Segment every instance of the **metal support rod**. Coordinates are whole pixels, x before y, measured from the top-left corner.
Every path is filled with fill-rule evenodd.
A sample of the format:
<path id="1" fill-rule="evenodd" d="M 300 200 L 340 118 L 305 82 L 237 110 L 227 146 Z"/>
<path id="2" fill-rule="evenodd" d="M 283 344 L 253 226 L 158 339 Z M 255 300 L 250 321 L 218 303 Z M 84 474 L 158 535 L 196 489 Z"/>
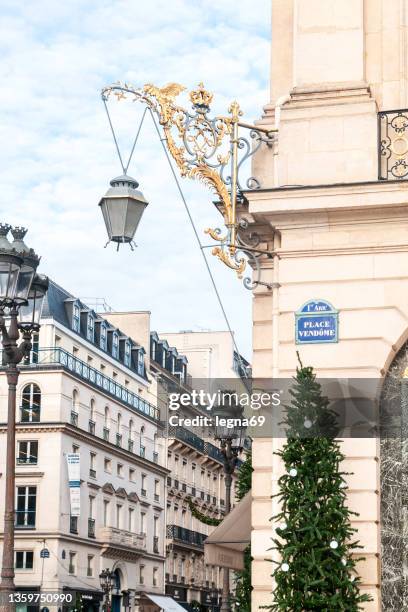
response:
<path id="1" fill-rule="evenodd" d="M 8 405 L 7 428 L 6 482 L 4 524 L 4 532 L 1 577 L 0 592 L 4 594 L 11 593 L 15 590 L 14 578 L 15 574 L 14 569 L 14 527 L 15 505 L 15 426 L 16 392 L 19 372 L 15 364 L 10 364 L 6 372 L 8 385 Z M 7 610 L 12 610 L 13 606 L 2 601 L 2 609 Z"/>
<path id="2" fill-rule="evenodd" d="M 236 214 L 237 192 L 237 183 L 238 161 L 238 113 L 236 110 L 233 116 L 233 125 L 231 139 L 231 219 L 228 220 L 230 227 L 229 226 L 230 234 L 230 250 L 231 254 L 235 254 L 236 238 Z"/>
<path id="3" fill-rule="evenodd" d="M 5 364 L 7 365 L 6 374 L 8 385 L 7 445 L 4 527 L 2 563 L 1 573 L 0 592 L 2 599 L 0 607 L 1 612 L 14 612 L 15 605 L 8 601 L 7 595 L 15 591 L 14 550 L 15 510 L 15 438 L 16 430 L 15 426 L 16 396 L 17 385 L 20 371 L 17 366 L 31 350 L 31 330 L 23 331 L 23 341 L 18 345 L 20 334 L 18 326 L 18 306 L 14 304 L 10 307 L 9 316 L 10 326 L 6 327 L 3 310 L 0 314 L 0 330 Z"/>
<path id="4" fill-rule="evenodd" d="M 225 507 L 227 516 L 231 510 L 231 497 L 232 475 L 236 463 L 236 459 L 232 452 L 232 444 L 230 439 L 225 442 L 224 453 L 225 460 L 224 464 L 225 480 Z M 221 612 L 230 612 L 230 604 L 229 600 L 230 596 L 230 570 L 225 567 L 223 571 L 223 582 L 222 597 Z"/>

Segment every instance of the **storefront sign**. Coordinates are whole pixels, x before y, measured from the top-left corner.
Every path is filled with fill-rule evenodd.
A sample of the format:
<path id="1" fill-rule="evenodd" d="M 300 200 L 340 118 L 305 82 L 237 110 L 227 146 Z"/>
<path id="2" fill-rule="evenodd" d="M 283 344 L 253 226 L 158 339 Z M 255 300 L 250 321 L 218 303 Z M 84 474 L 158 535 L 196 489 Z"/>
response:
<path id="1" fill-rule="evenodd" d="M 329 343 L 338 342 L 338 311 L 329 302 L 322 300 L 311 300 L 305 303 L 296 314 L 296 344 L 317 343 Z"/>
<path id="2" fill-rule="evenodd" d="M 69 482 L 70 498 L 70 512 L 71 516 L 80 516 L 80 455 L 77 453 L 71 453 L 67 455 L 68 477 Z"/>

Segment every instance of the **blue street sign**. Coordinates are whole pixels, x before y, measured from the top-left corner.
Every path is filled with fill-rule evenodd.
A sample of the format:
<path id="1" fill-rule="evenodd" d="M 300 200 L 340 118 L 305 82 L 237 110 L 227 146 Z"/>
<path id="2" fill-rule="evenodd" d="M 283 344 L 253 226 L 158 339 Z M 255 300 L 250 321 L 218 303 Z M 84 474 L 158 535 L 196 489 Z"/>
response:
<path id="1" fill-rule="evenodd" d="M 338 342 L 338 311 L 329 302 L 322 300 L 309 300 L 299 309 L 295 315 L 295 328 L 296 344 L 319 343 L 329 343 Z"/>
<path id="2" fill-rule="evenodd" d="M 45 548 L 40 551 L 40 557 L 43 558 L 49 558 L 50 556 L 49 550 Z"/>

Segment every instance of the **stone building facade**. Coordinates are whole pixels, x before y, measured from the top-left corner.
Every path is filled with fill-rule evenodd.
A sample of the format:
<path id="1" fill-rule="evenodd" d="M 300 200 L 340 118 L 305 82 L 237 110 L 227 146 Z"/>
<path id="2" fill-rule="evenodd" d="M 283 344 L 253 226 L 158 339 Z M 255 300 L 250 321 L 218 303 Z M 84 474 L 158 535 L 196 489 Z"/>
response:
<path id="1" fill-rule="evenodd" d="M 399 0 L 272 0 L 272 59 L 270 100 L 259 123 L 278 130 L 272 147 L 263 147 L 254 162 L 254 173 L 263 188 L 247 193 L 248 203 L 245 215 L 262 237 L 264 247 L 273 252 L 273 259 L 263 261 L 263 280 L 270 282 L 272 287 L 259 286 L 254 293 L 253 324 L 253 368 L 255 377 L 287 378 L 295 372 L 297 348 L 305 364 L 312 365 L 323 377 L 342 377 L 383 379 L 400 378 L 407 365 L 406 343 L 408 338 L 408 257 L 407 168 L 408 84 L 407 1 Z M 376 439 L 344 440 L 345 470 L 354 474 L 348 477 L 348 497 L 350 508 L 360 513 L 355 522 L 365 559 L 359 566 L 364 590 L 374 598 L 365 607 L 366 611 L 388 611 L 406 609 L 406 509 L 403 485 L 406 480 L 406 463 L 400 437 L 390 447 Z M 272 601 L 271 565 L 267 561 L 274 526 L 269 520 L 276 510 L 272 499 L 282 467 L 274 454 L 279 441 L 265 438 L 253 441 L 253 501 L 252 505 L 253 611 Z M 339 342 L 295 346 L 295 312 L 310 299 L 327 299 L 339 312 Z"/>
<path id="2" fill-rule="evenodd" d="M 163 439 L 159 434 L 160 420 L 153 380 L 149 382 L 144 348 L 97 313 L 54 283 L 50 283 L 39 336 L 35 341 L 31 358 L 23 365 L 18 386 L 16 476 L 16 585 L 19 590 L 71 590 L 84 609 L 97 610 L 102 597 L 99 575 L 106 567 L 115 573 L 112 601 L 113 610 L 122 608 L 122 591 L 130 591 L 132 596 L 141 592 L 164 593 L 165 566 L 165 491 L 167 475 Z M 71 515 L 67 454 L 79 454 L 80 466 L 80 511 L 78 516 Z M 0 465 L 5 466 L 7 386 L 3 373 L 0 377 L 0 437 Z M 3 521 L 4 495 L 0 495 L 0 525 Z M 0 488 L 4 490 L 5 472 L 0 477 Z M 49 551 L 46 559 L 39 556 L 42 549 Z"/>

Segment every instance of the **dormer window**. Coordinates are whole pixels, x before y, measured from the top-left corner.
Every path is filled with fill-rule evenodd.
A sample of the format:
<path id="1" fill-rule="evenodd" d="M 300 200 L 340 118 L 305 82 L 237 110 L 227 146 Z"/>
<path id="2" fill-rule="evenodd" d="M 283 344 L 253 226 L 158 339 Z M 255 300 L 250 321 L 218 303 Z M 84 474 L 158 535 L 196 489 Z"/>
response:
<path id="1" fill-rule="evenodd" d="M 90 342 L 94 342 L 94 325 L 95 321 L 94 317 L 92 313 L 88 313 L 87 322 L 87 338 Z"/>
<path id="2" fill-rule="evenodd" d="M 74 303 L 73 307 L 72 324 L 72 329 L 76 332 L 80 333 L 80 308 L 78 303 Z"/>
<path id="3" fill-rule="evenodd" d="M 105 323 L 102 323 L 100 327 L 100 341 L 99 343 L 102 350 L 106 351 L 107 347 L 107 327 Z"/>
<path id="4" fill-rule="evenodd" d="M 124 364 L 128 367 L 130 367 L 131 363 L 131 343 L 128 339 L 125 343 L 124 352 Z"/>
<path id="5" fill-rule="evenodd" d="M 143 376 L 144 374 L 144 351 L 141 349 L 140 348 L 138 352 L 137 367 L 137 371 L 139 375 Z"/>
<path id="6" fill-rule="evenodd" d="M 119 336 L 117 332 L 114 332 L 112 336 L 112 356 L 117 359 L 118 359 L 119 353 Z"/>

